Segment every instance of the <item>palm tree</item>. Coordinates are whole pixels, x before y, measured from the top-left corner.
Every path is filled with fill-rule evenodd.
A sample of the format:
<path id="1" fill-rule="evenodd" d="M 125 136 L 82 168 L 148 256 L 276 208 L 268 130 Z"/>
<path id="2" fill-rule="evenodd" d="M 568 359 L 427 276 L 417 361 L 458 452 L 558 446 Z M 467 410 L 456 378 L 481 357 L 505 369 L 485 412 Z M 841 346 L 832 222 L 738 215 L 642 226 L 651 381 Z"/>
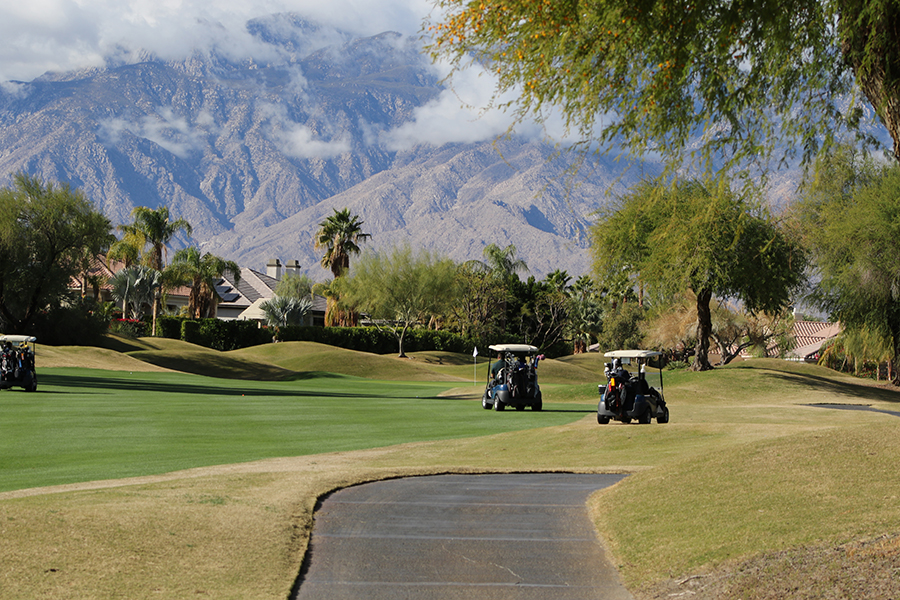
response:
<path id="1" fill-rule="evenodd" d="M 145 246 L 146 243 L 143 236 L 139 236 L 135 233 L 124 235 L 123 240 L 117 240 L 111 244 L 107 253 L 107 261 L 113 260 L 123 262 L 126 268 L 136 263 L 140 260 L 141 249 Z"/>
<path id="2" fill-rule="evenodd" d="M 516 259 L 516 249 L 514 245 L 509 245 L 505 248 L 501 248 L 495 244 L 490 244 L 483 249 L 483 255 L 488 266 L 494 274 L 507 283 L 521 271 L 528 272 L 528 267 L 524 260 Z"/>
<path id="3" fill-rule="evenodd" d="M 326 250 L 320 264 L 325 268 L 330 269 L 335 278 L 340 277 L 349 267 L 350 255 L 360 253 L 359 243 L 371 237 L 371 235 L 361 231 L 362 223 L 357 215 L 351 215 L 348 207 L 341 211 L 334 209 L 334 213 L 319 224 L 319 229 L 316 234 L 315 248 Z"/>
<path id="4" fill-rule="evenodd" d="M 167 206 L 162 206 L 155 210 L 141 206 L 133 208 L 132 215 L 135 222 L 131 225 L 120 225 L 118 229 L 126 234 L 124 240 L 132 244 L 137 243 L 142 251 L 144 264 L 159 271 L 163 270 L 165 263 L 166 246 L 169 242 L 178 232 L 183 231 L 189 235 L 192 235 L 192 226 L 183 218 L 172 220 Z M 149 250 L 143 251 L 149 243 Z"/>
<path id="5" fill-rule="evenodd" d="M 230 271 L 237 283 L 240 279 L 240 267 L 233 261 L 229 261 L 209 253 L 201 255 L 199 249 L 193 246 L 177 251 L 174 256 L 172 263 L 165 271 L 167 279 L 170 285 L 185 285 L 190 287 L 188 310 L 192 318 L 200 318 L 215 315 L 215 300 L 218 296 L 215 287 L 217 282 L 226 271 Z"/>
<path id="6" fill-rule="evenodd" d="M 118 271 L 109 281 L 112 287 L 111 294 L 115 300 L 122 302 L 123 317 L 127 312 L 130 304 L 131 312 L 134 319 L 141 319 L 144 305 L 152 306 L 161 284 L 161 273 L 146 266 L 131 266 Z"/>
<path id="7" fill-rule="evenodd" d="M 511 244 L 504 248 L 501 248 L 495 244 L 490 244 L 483 249 L 483 254 L 488 271 L 492 277 L 499 281 L 507 296 L 510 292 L 513 281 L 518 279 L 518 271 L 529 271 L 525 261 L 516 258 L 516 247 Z M 500 308 L 500 325 L 501 331 L 505 332 L 507 323 L 507 298 L 502 301 Z"/>
<path id="8" fill-rule="evenodd" d="M 359 244 L 372 236 L 361 231 L 362 223 L 358 215 L 351 215 L 348 207 L 341 211 L 334 209 L 334 213 L 319 224 L 319 229 L 316 234 L 314 248 L 326 250 L 320 263 L 323 267 L 331 270 L 336 282 L 349 268 L 351 255 L 360 253 Z M 354 326 L 357 321 L 357 315 L 352 311 L 348 311 L 340 307 L 340 298 L 336 293 L 328 296 L 325 320 L 327 325 Z"/>
<path id="9" fill-rule="evenodd" d="M 301 298 L 277 295 L 259 305 L 264 314 L 268 325 L 274 328 L 276 332 L 276 338 L 280 340 L 280 332 L 281 328 L 291 325 L 298 325 L 302 324 L 303 317 L 307 315 L 312 306 L 311 299 L 307 297 Z"/>

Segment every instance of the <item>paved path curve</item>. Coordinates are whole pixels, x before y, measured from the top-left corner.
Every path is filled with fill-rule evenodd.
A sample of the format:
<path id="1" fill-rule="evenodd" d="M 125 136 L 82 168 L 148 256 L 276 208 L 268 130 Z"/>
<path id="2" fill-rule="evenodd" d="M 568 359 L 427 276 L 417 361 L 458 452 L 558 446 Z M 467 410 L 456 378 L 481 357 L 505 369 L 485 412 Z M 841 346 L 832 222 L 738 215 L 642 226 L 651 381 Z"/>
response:
<path id="1" fill-rule="evenodd" d="M 292 597 L 298 600 L 387 599 L 445 600 L 522 599 L 580 600 L 585 599 L 626 600 L 631 598 L 602 550 L 587 514 L 586 499 L 594 491 L 621 481 L 623 475 L 551 474 L 454 475 L 416 477 L 375 482 L 341 490 L 327 497 L 316 514 L 309 560 Z"/>

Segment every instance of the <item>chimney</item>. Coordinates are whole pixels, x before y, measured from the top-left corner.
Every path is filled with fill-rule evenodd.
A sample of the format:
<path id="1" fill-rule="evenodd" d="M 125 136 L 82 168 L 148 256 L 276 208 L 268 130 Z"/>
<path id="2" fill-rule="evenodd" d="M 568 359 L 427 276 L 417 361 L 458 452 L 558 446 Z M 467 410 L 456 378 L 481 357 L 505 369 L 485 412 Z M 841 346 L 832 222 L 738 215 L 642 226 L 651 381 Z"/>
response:
<path id="1" fill-rule="evenodd" d="M 285 275 L 291 274 L 295 276 L 299 276 L 300 272 L 300 264 L 298 260 L 289 260 L 286 264 L 284 270 Z"/>
<path id="2" fill-rule="evenodd" d="M 268 259 L 267 266 L 267 275 L 277 280 L 281 280 L 282 270 L 282 266 L 280 260 L 276 258 Z"/>

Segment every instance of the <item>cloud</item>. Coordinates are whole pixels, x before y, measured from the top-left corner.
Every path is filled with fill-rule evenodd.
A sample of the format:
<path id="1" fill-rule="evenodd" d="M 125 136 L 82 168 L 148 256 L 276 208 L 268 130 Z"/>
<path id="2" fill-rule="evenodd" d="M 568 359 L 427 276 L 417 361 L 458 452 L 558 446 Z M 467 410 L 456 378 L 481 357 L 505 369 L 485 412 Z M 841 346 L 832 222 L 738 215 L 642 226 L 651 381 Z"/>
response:
<path id="1" fill-rule="evenodd" d="M 391 29 L 410 35 L 418 32 L 431 6 L 428 0 L 215 0 L 63 0 L 0 0 L 0 81 L 16 80 L 29 81 L 48 71 L 60 71 L 103 66 L 108 58 L 137 56 L 146 51 L 167 60 L 186 58 L 195 52 L 205 53 L 214 50 L 233 58 L 253 58 L 263 61 L 275 58 L 276 49 L 253 35 L 246 26 L 248 20 L 277 13 L 297 13 L 322 24 L 354 33 L 370 35 Z"/>
<path id="2" fill-rule="evenodd" d="M 215 127 L 212 118 L 208 113 L 202 112 L 197 117 L 193 126 L 185 118 L 175 114 L 171 107 L 159 107 L 154 114 L 145 116 L 133 121 L 121 118 L 106 119 L 100 123 L 100 136 L 111 144 L 119 144 L 124 132 L 149 140 L 171 153 L 183 159 L 187 158 L 193 153 L 202 150 L 206 138 Z"/>
<path id="3" fill-rule="evenodd" d="M 190 0 L 0 0 L 0 83 L 11 80 L 30 81 L 46 72 L 105 66 L 109 62 L 144 61 L 148 54 L 167 60 L 183 60 L 196 53 L 215 52 L 236 61 L 277 62 L 287 65 L 290 52 L 305 52 L 328 45 L 337 46 L 351 35 L 372 35 L 391 30 L 418 38 L 424 20 L 434 9 L 430 0 Z M 392 131 L 371 131 L 369 139 L 398 150 L 419 144 L 484 141 L 505 134 L 513 120 L 510 114 L 487 108 L 496 84 L 493 74 L 473 67 L 456 75 L 452 88 L 415 112 L 414 120 Z M 197 148 L 194 135 L 186 124 L 164 110 L 134 123 L 108 121 L 105 126 L 107 133 L 126 130 L 157 143 L 182 157 Z M 282 115 L 284 129 L 271 137 L 287 153 L 295 157 L 334 156 L 350 149 L 347 140 L 328 140 Z M 532 123 L 519 125 L 517 133 L 531 137 L 561 139 L 561 127 L 554 131 Z M 320 27 L 298 34 L 285 19 L 268 18 L 278 13 L 297 14 Z M 306 83 L 298 67 L 291 72 L 295 95 L 301 96 Z M 440 79 L 449 71 L 445 64 L 432 66 Z M 290 43 L 277 46 L 266 41 L 268 35 Z M 7 86 L 2 89 L 22 93 L 28 89 Z M 409 43 L 409 37 L 395 40 L 399 44 Z"/>
<path id="4" fill-rule="evenodd" d="M 261 105 L 260 110 L 267 119 L 270 130 L 269 138 L 283 154 L 291 157 L 305 159 L 327 159 L 334 158 L 351 150 L 351 142 L 349 138 L 342 136 L 332 139 L 324 139 L 316 134 L 308 127 L 292 120 L 282 105 Z M 327 130 L 328 126 L 326 121 L 323 128 Z"/>
<path id="5" fill-rule="evenodd" d="M 449 86 L 435 99 L 414 111 L 412 120 L 387 132 L 381 132 L 378 139 L 393 150 L 404 150 L 419 144 L 470 143 L 494 139 L 507 133 L 515 120 L 513 115 L 498 107 L 518 96 L 517 90 L 508 91 L 500 97 L 494 98 L 497 82 L 494 74 L 475 65 L 471 66 L 454 74 Z M 532 120 L 526 120 L 515 125 L 515 134 L 526 138 L 565 145 L 575 140 L 565 128 L 564 121 L 558 112 L 550 111 L 542 123 Z M 450 71 L 445 65 L 438 64 L 434 66 L 438 78 L 443 80 Z"/>

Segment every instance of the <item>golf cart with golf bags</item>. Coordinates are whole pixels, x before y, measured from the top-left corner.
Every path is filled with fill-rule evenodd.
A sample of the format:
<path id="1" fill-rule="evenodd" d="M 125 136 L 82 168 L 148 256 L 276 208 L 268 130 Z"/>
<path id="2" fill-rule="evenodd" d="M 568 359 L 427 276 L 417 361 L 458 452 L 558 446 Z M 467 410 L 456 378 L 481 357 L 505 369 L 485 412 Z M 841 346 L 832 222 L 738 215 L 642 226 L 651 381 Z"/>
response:
<path id="1" fill-rule="evenodd" d="M 537 365 L 542 356 L 537 354 L 538 348 L 525 344 L 499 344 L 488 347 L 498 355 L 497 361 L 489 364 L 487 384 L 482 399 L 482 408 L 500 411 L 509 406 L 521 411 L 528 406 L 534 411 L 540 411 L 542 407 L 542 395 L 537 380 Z"/>
<path id="2" fill-rule="evenodd" d="M 669 419 L 669 411 L 663 396 L 661 352 L 642 350 L 618 350 L 609 352 L 603 356 L 614 359 L 605 366 L 606 383 L 598 386 L 601 398 L 598 404 L 597 419 L 599 424 L 607 424 L 613 419 L 627 424 L 636 419 L 640 424 L 649 424 L 654 417 L 658 423 L 667 423 Z M 649 385 L 646 368 L 655 357 L 658 370 L 659 390 Z M 629 372 L 626 367 L 632 368 L 634 373 Z M 656 373 L 649 374 L 655 379 Z"/>
<path id="3" fill-rule="evenodd" d="M 34 343 L 37 339 L 33 336 L 19 335 L 0 335 L 0 389 L 8 389 L 15 386 L 23 388 L 30 393 L 37 390 L 37 379 L 35 367 Z"/>

